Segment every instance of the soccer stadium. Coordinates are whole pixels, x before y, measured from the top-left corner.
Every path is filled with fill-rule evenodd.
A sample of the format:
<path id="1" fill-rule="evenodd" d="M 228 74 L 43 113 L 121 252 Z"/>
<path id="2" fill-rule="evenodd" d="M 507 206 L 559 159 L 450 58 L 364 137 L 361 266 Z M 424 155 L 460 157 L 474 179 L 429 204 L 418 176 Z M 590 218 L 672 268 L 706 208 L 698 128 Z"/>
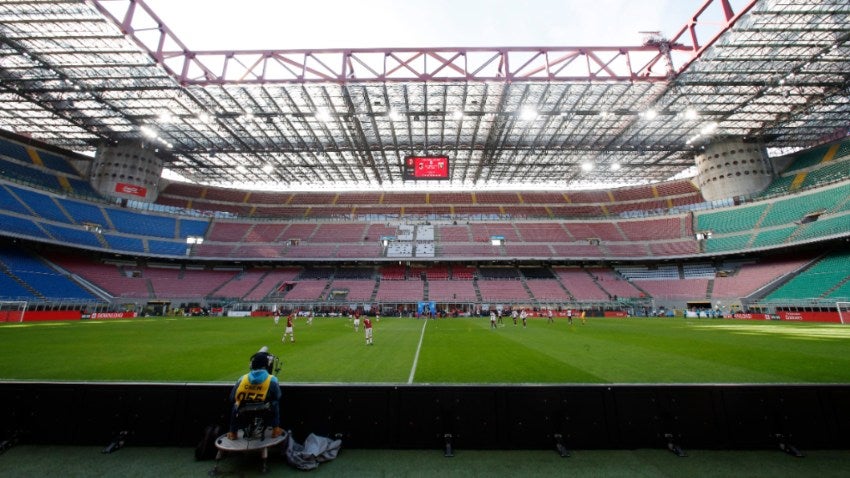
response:
<path id="1" fill-rule="evenodd" d="M 782 451 L 770 460 L 850 447 L 850 85 L 850 7 L 845 0 L 699 0 L 676 32 L 645 32 L 642 43 L 628 46 L 195 50 L 144 0 L 0 1 L 0 385 L 4 420 L 0 428 L 1 461 L 51 445 L 194 447 L 208 427 L 226 421 L 228 392 L 254 352 L 266 345 L 281 362 L 281 424 L 298 441 L 313 432 L 361 450 L 478 450 L 539 450 L 563 458 L 575 451 L 655 449 L 685 457 L 686 449 Z M 758 466 L 743 474 L 831 474 L 835 470 L 818 462 L 806 468 Z M 559 465 L 545 464 L 526 473 L 553 473 Z M 364 343 L 361 316 L 376 336 Z M 418 473 L 447 472 L 431 463 Z M 24 468 L 24 476 L 56 471 Z M 376 473 L 365 461 L 357 473 Z M 596 470 L 622 476 L 627 469 Z"/>

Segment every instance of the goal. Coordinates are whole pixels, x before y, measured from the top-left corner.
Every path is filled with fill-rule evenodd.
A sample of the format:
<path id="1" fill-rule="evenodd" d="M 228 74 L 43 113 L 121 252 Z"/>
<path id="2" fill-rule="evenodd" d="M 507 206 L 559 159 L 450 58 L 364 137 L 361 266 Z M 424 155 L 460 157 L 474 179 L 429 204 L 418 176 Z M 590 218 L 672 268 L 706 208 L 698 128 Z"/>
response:
<path id="1" fill-rule="evenodd" d="M 27 301 L 0 301 L 0 322 L 23 322 L 25 313 L 27 309 Z"/>
<path id="2" fill-rule="evenodd" d="M 840 322 L 844 324 L 850 323 L 850 302 L 838 301 L 836 305 L 839 316 Z"/>

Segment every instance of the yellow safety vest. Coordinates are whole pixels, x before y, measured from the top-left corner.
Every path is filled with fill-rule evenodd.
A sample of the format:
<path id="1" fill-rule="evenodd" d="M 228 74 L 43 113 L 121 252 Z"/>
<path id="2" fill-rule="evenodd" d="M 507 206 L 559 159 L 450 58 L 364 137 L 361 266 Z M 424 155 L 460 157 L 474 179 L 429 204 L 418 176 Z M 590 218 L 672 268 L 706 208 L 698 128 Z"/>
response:
<path id="1" fill-rule="evenodd" d="M 264 401 L 268 393 L 271 383 L 272 375 L 270 374 L 264 382 L 257 384 L 252 384 L 249 380 L 249 375 L 245 374 L 242 378 L 235 395 L 235 402 L 238 406 L 243 401 L 256 402 L 260 402 Z"/>

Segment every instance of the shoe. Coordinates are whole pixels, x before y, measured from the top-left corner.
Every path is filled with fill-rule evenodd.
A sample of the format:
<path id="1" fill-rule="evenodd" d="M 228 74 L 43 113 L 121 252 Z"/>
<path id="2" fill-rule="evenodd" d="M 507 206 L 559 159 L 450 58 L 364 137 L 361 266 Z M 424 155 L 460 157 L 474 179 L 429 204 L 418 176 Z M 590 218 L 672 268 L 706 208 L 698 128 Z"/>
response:
<path id="1" fill-rule="evenodd" d="M 273 431 L 272 432 L 271 437 L 274 438 L 281 436 L 284 432 L 284 431 L 282 428 L 278 427 L 274 427 Z"/>
<path id="2" fill-rule="evenodd" d="M 238 434 L 235 432 L 228 432 L 227 434 L 227 438 L 230 440 L 237 440 L 238 438 Z"/>

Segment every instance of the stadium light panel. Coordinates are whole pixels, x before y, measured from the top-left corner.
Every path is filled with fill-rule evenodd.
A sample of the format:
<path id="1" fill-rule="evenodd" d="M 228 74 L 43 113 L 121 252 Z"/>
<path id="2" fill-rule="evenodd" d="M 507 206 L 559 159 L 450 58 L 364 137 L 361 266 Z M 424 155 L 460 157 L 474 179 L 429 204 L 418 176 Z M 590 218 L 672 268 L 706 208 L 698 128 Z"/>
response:
<path id="1" fill-rule="evenodd" d="M 537 118 L 538 114 L 537 110 L 533 107 L 529 106 L 526 106 L 521 109 L 520 114 L 520 119 L 524 121 L 532 121 Z"/>

